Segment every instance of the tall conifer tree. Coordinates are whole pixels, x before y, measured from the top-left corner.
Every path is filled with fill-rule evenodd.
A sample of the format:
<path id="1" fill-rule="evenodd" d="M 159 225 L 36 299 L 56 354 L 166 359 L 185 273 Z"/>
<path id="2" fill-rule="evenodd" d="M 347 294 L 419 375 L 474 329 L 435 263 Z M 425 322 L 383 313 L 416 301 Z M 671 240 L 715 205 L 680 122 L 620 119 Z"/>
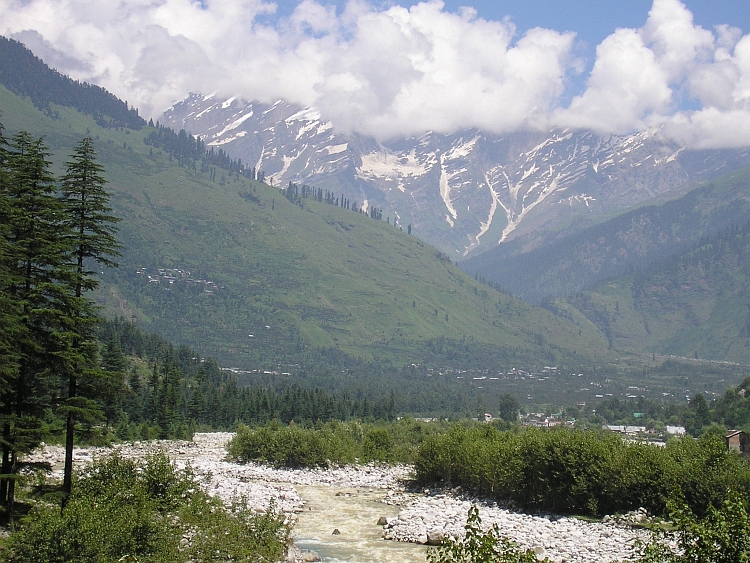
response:
<path id="1" fill-rule="evenodd" d="M 32 450 L 41 440 L 40 426 L 44 410 L 49 406 L 54 385 L 54 374 L 59 362 L 59 353 L 64 345 L 60 338 L 59 323 L 63 295 L 59 288 L 70 278 L 66 262 L 68 249 L 61 220 L 63 208 L 55 195 L 54 179 L 49 170 L 48 152 L 42 139 L 35 139 L 24 131 L 13 136 L 2 162 L 3 234 L 3 288 L 10 317 L 16 320 L 11 338 L 16 356 L 15 364 L 6 374 L 6 383 L 0 390 L 0 424 L 2 428 L 2 460 L 0 484 L 0 501 L 5 507 L 12 522 L 15 479 L 18 455 Z"/>
<path id="2" fill-rule="evenodd" d="M 11 201 L 7 193 L 7 177 L 5 166 L 8 157 L 7 142 L 3 134 L 3 128 L 0 123 L 0 325 L 2 329 L 0 333 L 0 388 L 6 388 L 17 373 L 19 356 L 15 342 L 20 330 L 20 313 L 7 291 L 12 285 L 12 274 L 10 257 L 12 252 L 9 242 Z"/>
<path id="3" fill-rule="evenodd" d="M 73 273 L 70 284 L 73 294 L 68 320 L 71 337 L 69 352 L 66 357 L 65 369 L 68 386 L 66 410 L 66 451 L 63 490 L 66 495 L 70 495 L 72 482 L 72 457 L 76 416 L 90 416 L 98 410 L 95 402 L 79 393 L 79 377 L 87 375 L 94 375 L 96 371 L 95 353 L 96 341 L 93 326 L 99 319 L 92 301 L 83 297 L 84 292 L 95 289 L 98 285 L 95 271 L 89 268 L 95 264 L 110 267 L 118 266 L 113 258 L 119 255 L 120 246 L 115 237 L 117 218 L 112 215 L 109 205 L 109 196 L 104 187 L 106 183 L 103 167 L 97 163 L 92 138 L 86 137 L 75 146 L 70 159 L 66 164 L 66 173 L 62 180 L 62 199 L 65 209 L 65 220 L 68 243 L 72 251 Z"/>

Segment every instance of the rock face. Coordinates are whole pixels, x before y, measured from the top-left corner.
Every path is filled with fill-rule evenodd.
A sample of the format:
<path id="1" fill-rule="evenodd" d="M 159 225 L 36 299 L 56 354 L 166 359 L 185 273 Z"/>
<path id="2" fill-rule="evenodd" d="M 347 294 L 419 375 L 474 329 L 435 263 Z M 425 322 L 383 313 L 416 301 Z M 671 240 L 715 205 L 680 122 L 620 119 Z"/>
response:
<path id="1" fill-rule="evenodd" d="M 569 223 L 591 222 L 595 217 L 629 207 L 694 180 L 713 177 L 750 163 L 750 151 L 687 151 L 662 137 L 658 129 L 624 136 L 600 136 L 587 131 L 556 130 L 495 135 L 476 130 L 440 134 L 429 132 L 417 137 L 387 142 L 340 133 L 315 110 L 280 101 L 268 104 L 194 94 L 165 112 L 162 122 L 178 130 L 183 128 L 201 137 L 208 147 L 220 148 L 263 172 L 280 188 L 293 181 L 337 192 L 360 206 L 377 206 L 394 224 L 413 225 L 417 236 L 447 253 L 454 260 L 535 231 Z"/>
<path id="2" fill-rule="evenodd" d="M 228 433 L 196 434 L 192 442 L 160 441 L 122 445 L 117 448 L 122 455 L 136 457 L 165 451 L 180 468 L 189 464 L 206 490 L 228 502 L 241 497 L 257 511 L 265 511 L 272 500 L 275 507 L 291 515 L 303 509 L 305 502 L 295 490 L 295 485 L 311 485 L 334 486 L 356 489 L 389 489 L 384 502 L 402 507 L 397 517 L 381 518 L 377 524 L 384 527 L 383 538 L 438 546 L 445 536 L 459 537 L 463 534 L 469 509 L 473 503 L 478 505 L 483 526 L 489 528 L 496 523 L 501 534 L 555 562 L 606 563 L 633 559 L 632 543 L 645 534 L 631 528 L 618 519 L 610 519 L 605 523 L 589 523 L 570 518 L 528 515 L 512 511 L 493 503 L 437 492 L 412 493 L 404 490 L 402 483 L 410 474 L 409 467 L 376 465 L 340 467 L 326 470 L 279 470 L 257 464 L 236 464 L 226 461 L 224 445 L 232 436 Z M 58 446 L 46 446 L 29 456 L 31 461 L 48 462 L 53 468 L 53 477 L 62 478 L 63 449 Z M 111 451 L 105 448 L 80 448 L 75 451 L 74 462 L 79 466 Z M 316 553 L 291 550 L 289 557 L 291 561 L 315 561 Z"/>

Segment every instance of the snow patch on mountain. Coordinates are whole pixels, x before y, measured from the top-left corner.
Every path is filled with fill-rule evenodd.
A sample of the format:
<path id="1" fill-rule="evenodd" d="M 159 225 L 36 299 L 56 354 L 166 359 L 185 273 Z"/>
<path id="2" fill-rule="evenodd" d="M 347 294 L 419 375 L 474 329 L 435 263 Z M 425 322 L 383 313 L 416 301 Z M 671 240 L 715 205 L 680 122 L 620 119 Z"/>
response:
<path id="1" fill-rule="evenodd" d="M 348 143 L 344 143 L 342 144 L 325 147 L 325 149 L 328 153 L 329 155 L 338 154 L 344 152 L 348 149 Z"/>
<path id="2" fill-rule="evenodd" d="M 228 132 L 238 128 L 243 123 L 253 116 L 254 113 L 251 108 L 250 111 L 246 114 L 237 119 L 224 127 L 221 132 L 216 135 L 217 137 L 221 137 Z"/>
<path id="3" fill-rule="evenodd" d="M 315 122 L 320 121 L 321 116 L 320 112 L 312 108 L 304 108 L 299 111 L 286 118 L 285 121 L 288 125 L 289 124 L 295 121 Z"/>
<path id="4" fill-rule="evenodd" d="M 440 161 L 441 169 L 440 183 L 439 184 L 441 197 L 444 201 L 445 205 L 453 219 L 453 220 L 457 219 L 457 213 L 451 200 L 450 193 L 451 188 L 450 188 L 448 175 L 445 168 L 445 156 L 441 155 Z M 449 220 L 449 222 L 452 228 L 454 226 L 454 222 Z"/>
<path id="5" fill-rule="evenodd" d="M 209 146 L 220 146 L 232 143 L 238 139 L 244 137 L 248 133 L 245 131 L 240 131 L 234 135 L 218 140 L 211 141 L 206 144 Z"/>
<path id="6" fill-rule="evenodd" d="M 421 176 L 427 173 L 429 169 L 426 163 L 417 161 L 415 149 L 411 151 L 406 155 L 397 155 L 386 150 L 366 154 L 361 156 L 361 164 L 358 170 L 365 175 L 376 178 L 389 178 L 409 176 Z"/>

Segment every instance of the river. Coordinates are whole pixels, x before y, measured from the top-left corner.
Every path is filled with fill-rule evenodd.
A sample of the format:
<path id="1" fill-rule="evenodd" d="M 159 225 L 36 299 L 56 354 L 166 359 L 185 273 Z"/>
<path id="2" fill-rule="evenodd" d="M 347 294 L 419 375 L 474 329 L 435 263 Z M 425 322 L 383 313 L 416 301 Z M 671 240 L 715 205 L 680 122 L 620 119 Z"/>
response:
<path id="1" fill-rule="evenodd" d="M 397 516 L 399 508 L 380 502 L 387 492 L 381 489 L 363 489 L 343 488 L 320 485 L 294 487 L 306 502 L 304 511 L 299 514 L 294 530 L 295 542 L 302 550 L 315 550 L 324 562 L 369 563 L 424 563 L 426 559 L 426 547 L 418 544 L 383 540 L 383 527 L 377 525 L 378 518 Z M 339 530 L 339 535 L 333 535 L 334 528 Z"/>

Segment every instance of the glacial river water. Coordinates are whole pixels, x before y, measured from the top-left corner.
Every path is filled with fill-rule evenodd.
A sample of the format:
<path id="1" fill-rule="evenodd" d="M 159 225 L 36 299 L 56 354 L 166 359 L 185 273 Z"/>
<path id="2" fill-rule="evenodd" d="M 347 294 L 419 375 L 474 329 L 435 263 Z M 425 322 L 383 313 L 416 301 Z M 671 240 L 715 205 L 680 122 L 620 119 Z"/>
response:
<path id="1" fill-rule="evenodd" d="M 385 495 L 385 490 L 341 488 L 316 485 L 295 487 L 302 498 L 306 501 L 305 510 L 299 514 L 294 530 L 295 542 L 300 548 L 317 552 L 325 563 L 424 563 L 426 559 L 426 547 L 416 544 L 383 540 L 383 528 L 376 523 L 381 516 L 389 517 L 398 515 L 398 508 L 379 502 Z M 334 528 L 341 534 L 333 535 Z"/>

